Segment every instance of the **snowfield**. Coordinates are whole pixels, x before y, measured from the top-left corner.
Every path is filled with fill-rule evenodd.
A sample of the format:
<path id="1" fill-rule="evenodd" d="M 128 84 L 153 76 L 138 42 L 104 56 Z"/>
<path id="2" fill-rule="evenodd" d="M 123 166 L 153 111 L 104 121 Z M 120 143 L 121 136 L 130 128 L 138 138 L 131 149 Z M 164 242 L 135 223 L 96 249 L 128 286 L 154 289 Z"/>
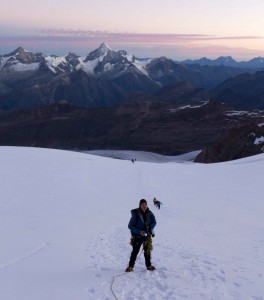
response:
<path id="1" fill-rule="evenodd" d="M 4 300 L 98 300 L 123 299 L 180 300 L 184 299 L 201 300 L 264 300 L 264 206 L 263 193 L 264 171 L 264 154 L 231 162 L 204 165 L 190 162 L 158 162 L 144 162 L 142 158 L 134 162 L 82 153 L 58 150 L 16 147 L 0 147 L 0 234 L 1 238 L 0 257 L 0 297 Z M 138 260 L 132 273 L 124 273 L 131 251 L 129 243 L 130 233 L 127 227 L 131 209 L 136 208 L 141 198 L 145 198 L 157 218 L 156 236 L 153 240 L 152 264 L 158 269 L 152 272 L 145 270 L 143 254 Z M 154 196 L 164 204 L 159 210 L 153 206 L 152 200 Z"/>

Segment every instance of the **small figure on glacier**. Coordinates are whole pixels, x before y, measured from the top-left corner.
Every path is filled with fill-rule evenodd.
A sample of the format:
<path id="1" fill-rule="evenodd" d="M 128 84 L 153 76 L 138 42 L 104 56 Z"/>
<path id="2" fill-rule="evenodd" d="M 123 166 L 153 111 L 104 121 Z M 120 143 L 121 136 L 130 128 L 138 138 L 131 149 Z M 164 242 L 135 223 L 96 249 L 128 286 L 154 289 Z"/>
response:
<path id="1" fill-rule="evenodd" d="M 160 209 L 160 206 L 163 205 L 163 204 L 154 197 L 153 202 L 155 206 L 159 209 Z"/>

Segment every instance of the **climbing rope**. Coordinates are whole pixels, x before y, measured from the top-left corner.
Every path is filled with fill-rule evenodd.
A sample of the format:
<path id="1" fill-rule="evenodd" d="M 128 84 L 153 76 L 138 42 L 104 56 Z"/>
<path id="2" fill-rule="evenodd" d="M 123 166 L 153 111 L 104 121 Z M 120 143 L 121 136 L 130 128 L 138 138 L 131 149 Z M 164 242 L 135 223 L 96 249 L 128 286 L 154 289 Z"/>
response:
<path id="1" fill-rule="evenodd" d="M 137 187 L 136 185 L 137 190 L 141 190 L 140 191 L 143 196 L 142 182 L 141 177 L 142 179 L 142 175 L 138 167 L 139 166 L 136 166 L 136 170 L 137 176 L 136 175 L 137 181 Z M 127 274 L 129 272 L 124 272 L 124 273 L 113 276 L 111 284 L 111 290 L 113 295 L 116 300 L 118 300 L 118 299 L 113 289 L 113 287 L 115 280 L 117 277 L 121 277 Z M 142 249 L 135 262 L 135 264 L 140 257 L 144 249 L 144 245 L 142 245 Z"/>
<path id="2" fill-rule="evenodd" d="M 123 276 L 127 274 L 127 272 L 124 272 L 124 273 L 117 275 L 113 276 L 111 285 L 110 289 L 111 288 L 112 293 L 116 300 L 118 300 L 118 299 L 113 289 L 113 286 L 116 278 L 119 277 Z M 143 251 L 144 247 L 142 247 L 142 249 L 140 253 L 135 262 L 135 264 L 141 255 Z"/>
<path id="3" fill-rule="evenodd" d="M 118 299 L 113 289 L 113 285 L 116 278 L 119 277 L 123 276 L 127 273 L 125 271 L 124 273 L 114 276 L 113 277 L 111 285 L 111 289 L 112 293 L 116 300 L 118 300 Z"/>

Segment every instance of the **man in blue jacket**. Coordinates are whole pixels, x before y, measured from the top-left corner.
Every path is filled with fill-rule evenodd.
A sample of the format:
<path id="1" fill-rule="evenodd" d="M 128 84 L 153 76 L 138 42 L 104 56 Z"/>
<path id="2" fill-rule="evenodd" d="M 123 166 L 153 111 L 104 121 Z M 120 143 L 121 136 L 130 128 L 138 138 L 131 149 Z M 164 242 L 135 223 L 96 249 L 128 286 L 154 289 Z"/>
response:
<path id="1" fill-rule="evenodd" d="M 141 199 L 139 204 L 139 208 L 135 209 L 131 211 L 132 216 L 129 222 L 128 227 L 131 231 L 132 237 L 133 243 L 132 241 L 133 250 L 132 250 L 128 267 L 126 268 L 126 272 L 132 272 L 138 254 L 142 243 L 143 245 L 146 269 L 152 271 L 156 269 L 151 263 L 151 252 L 148 250 L 146 242 L 148 235 L 152 235 L 154 227 L 156 226 L 156 220 L 154 214 L 149 210 L 146 199 Z"/>

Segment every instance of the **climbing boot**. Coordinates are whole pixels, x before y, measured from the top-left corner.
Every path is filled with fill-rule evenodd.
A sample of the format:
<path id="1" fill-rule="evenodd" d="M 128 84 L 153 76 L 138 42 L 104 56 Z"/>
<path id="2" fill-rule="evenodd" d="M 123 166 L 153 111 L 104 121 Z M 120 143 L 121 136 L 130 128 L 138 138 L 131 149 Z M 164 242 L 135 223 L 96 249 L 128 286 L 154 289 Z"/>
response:
<path id="1" fill-rule="evenodd" d="M 133 271 L 133 267 L 129 266 L 128 266 L 125 271 L 125 272 L 129 272 Z"/>
<path id="2" fill-rule="evenodd" d="M 153 271 L 157 269 L 152 265 L 151 265 L 147 267 L 147 270 Z"/>

